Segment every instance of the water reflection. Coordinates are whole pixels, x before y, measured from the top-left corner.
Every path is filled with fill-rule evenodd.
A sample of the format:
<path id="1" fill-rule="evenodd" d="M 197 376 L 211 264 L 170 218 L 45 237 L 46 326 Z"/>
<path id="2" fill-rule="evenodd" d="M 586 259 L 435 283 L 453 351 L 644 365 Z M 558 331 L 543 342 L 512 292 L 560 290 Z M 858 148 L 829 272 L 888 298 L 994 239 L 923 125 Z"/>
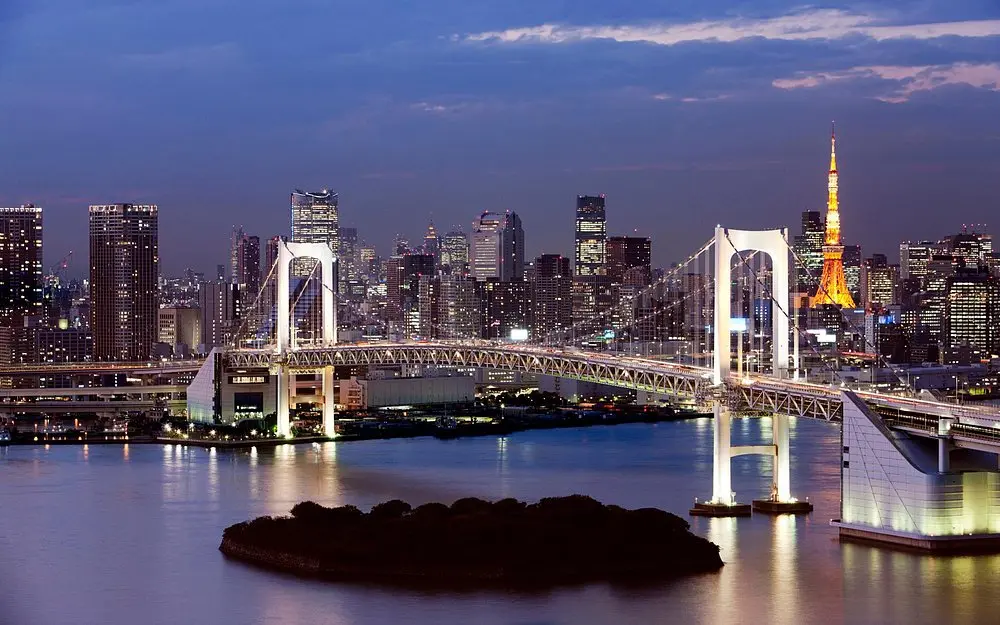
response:
<path id="1" fill-rule="evenodd" d="M 792 485 L 796 492 L 811 496 L 817 508 L 812 516 L 738 519 L 692 519 L 692 529 L 719 544 L 726 564 L 722 571 L 636 592 L 597 586 L 563 589 L 537 595 L 427 595 L 307 581 L 264 572 L 224 560 L 217 551 L 220 532 L 229 524 L 263 514 L 286 514 L 295 502 L 308 498 L 329 505 L 354 504 L 364 508 L 385 498 L 400 497 L 415 503 L 471 495 L 531 499 L 580 491 L 626 507 L 656 506 L 680 512 L 711 489 L 711 420 L 701 419 L 678 423 L 522 433 L 506 437 L 443 441 L 420 439 L 237 450 L 188 449 L 177 446 L 90 446 L 82 463 L 82 447 L 0 449 L 6 505 L 0 506 L 0 525 L 7 529 L 0 583 L 15 591 L 4 597 L 4 614 L 31 615 L 24 625 L 56 623 L 316 623 L 519 624 L 776 623 L 991 623 L 1000 611 L 1000 557 L 934 558 L 841 543 L 826 521 L 837 513 L 839 434 L 835 426 L 804 420 L 792 424 Z M 733 483 L 739 493 L 766 492 L 771 470 L 767 462 L 742 462 Z M 751 419 L 734 426 L 734 444 L 745 444 L 768 437 L 768 419 Z"/>

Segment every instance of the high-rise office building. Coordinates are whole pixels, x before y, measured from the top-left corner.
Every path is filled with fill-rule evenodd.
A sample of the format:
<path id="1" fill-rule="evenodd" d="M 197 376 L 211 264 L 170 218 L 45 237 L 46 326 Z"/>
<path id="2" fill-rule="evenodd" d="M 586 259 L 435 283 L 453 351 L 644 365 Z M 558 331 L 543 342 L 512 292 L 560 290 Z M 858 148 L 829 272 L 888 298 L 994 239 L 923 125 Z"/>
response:
<path id="1" fill-rule="evenodd" d="M 572 324 L 572 278 L 569 258 L 551 253 L 537 257 L 534 263 L 533 294 L 532 337 L 534 341 L 545 343 L 559 342 Z"/>
<path id="2" fill-rule="evenodd" d="M 945 241 L 948 247 L 948 252 L 956 259 L 960 261 L 960 265 L 967 268 L 988 267 L 992 258 L 992 240 L 986 235 L 964 230 L 960 233 L 946 237 Z"/>
<path id="3" fill-rule="evenodd" d="M 440 238 L 433 222 L 431 222 L 424 237 L 422 249 L 423 253 L 432 256 L 437 259 L 439 255 Z"/>
<path id="4" fill-rule="evenodd" d="M 578 196 L 576 208 L 575 249 L 575 256 L 574 275 L 578 277 L 607 275 L 606 260 L 606 222 L 605 195 L 596 196 Z"/>
<path id="5" fill-rule="evenodd" d="M 470 275 L 479 280 L 500 277 L 502 255 L 501 250 L 502 230 L 504 226 L 504 220 L 503 216 L 485 210 L 473 223 L 473 231 L 471 235 L 470 254 Z"/>
<path id="6" fill-rule="evenodd" d="M 862 250 L 860 245 L 844 245 L 842 258 L 844 271 L 845 282 L 850 293 L 855 302 L 861 301 L 861 276 L 863 269 L 863 260 Z"/>
<path id="7" fill-rule="evenodd" d="M 143 361 L 150 357 L 152 347 L 157 338 L 159 293 L 158 210 L 155 205 L 114 204 L 89 206 L 91 325 L 94 344 L 94 358 L 100 360 Z"/>
<path id="8" fill-rule="evenodd" d="M 325 189 L 318 192 L 306 192 L 296 189 L 291 195 L 291 227 L 292 241 L 307 243 L 327 243 L 335 254 L 339 253 L 339 198 L 336 192 Z"/>
<path id="9" fill-rule="evenodd" d="M 948 281 L 956 273 L 956 262 L 950 254 L 934 254 L 928 264 L 924 292 L 920 295 L 919 310 L 919 327 L 927 334 L 928 340 L 938 345 L 944 340 L 943 331 L 943 325 L 946 312 L 946 304 Z"/>
<path id="10" fill-rule="evenodd" d="M 839 211 L 839 175 L 837 167 L 835 148 L 836 139 L 834 132 L 831 136 L 831 145 L 830 168 L 828 174 L 828 203 L 823 251 L 823 266 L 820 284 L 813 302 L 813 306 L 836 305 L 845 308 L 854 308 L 855 304 L 845 278 L 843 257 L 844 249 L 841 239 L 841 227 Z"/>
<path id="11" fill-rule="evenodd" d="M 0 365 L 32 361 L 33 350 L 27 344 L 27 335 L 24 330 L 26 319 L 40 316 L 43 312 L 42 239 L 42 209 L 31 205 L 0 209 Z"/>
<path id="12" fill-rule="evenodd" d="M 241 312 L 240 289 L 238 285 L 224 282 L 205 282 L 199 286 L 199 307 L 201 312 L 200 329 L 201 344 L 204 348 L 205 353 L 216 347 L 228 345 L 234 337 L 242 316 Z"/>
<path id="13" fill-rule="evenodd" d="M 179 307 L 173 306 L 161 308 L 158 314 L 158 342 L 168 345 L 174 349 L 174 355 L 178 356 L 186 350 L 196 350 L 201 343 L 201 331 L 202 315 L 200 310 L 195 308 Z"/>
<path id="14" fill-rule="evenodd" d="M 231 245 L 230 281 L 240 286 L 242 291 L 250 298 L 256 298 L 261 286 L 261 260 L 260 237 L 247 235 L 241 227 L 234 230 Z"/>
<path id="15" fill-rule="evenodd" d="M 918 242 L 901 242 L 900 247 L 900 276 L 902 280 L 916 279 L 922 287 L 928 275 L 928 267 L 932 257 L 946 252 L 946 245 L 932 241 L 920 241 Z"/>
<path id="16" fill-rule="evenodd" d="M 945 359 L 947 363 L 978 362 L 1000 354 L 1000 281 L 985 268 L 960 269 L 947 280 L 944 321 L 944 335 Z"/>
<path id="17" fill-rule="evenodd" d="M 377 282 L 379 277 L 379 260 L 375 247 L 368 245 L 362 245 L 358 251 L 358 271 L 361 278 L 366 279 L 370 282 Z"/>
<path id="18" fill-rule="evenodd" d="M 468 238 L 464 232 L 458 231 L 451 231 L 444 235 L 441 241 L 439 259 L 439 266 L 443 273 L 454 275 L 464 275 L 468 273 L 470 253 Z"/>
<path id="19" fill-rule="evenodd" d="M 862 276 L 861 300 L 864 307 L 869 310 L 876 312 L 889 306 L 897 304 L 898 267 L 888 264 L 886 256 L 882 254 L 875 254 L 864 261 Z"/>
<path id="20" fill-rule="evenodd" d="M 407 254 L 400 257 L 398 266 L 399 278 L 398 288 L 388 283 L 390 293 L 394 289 L 399 293 L 395 302 L 404 318 L 412 311 L 417 311 L 419 306 L 419 287 L 421 276 L 435 276 L 434 261 L 432 256 L 424 254 Z M 415 324 L 414 333 L 419 332 L 419 324 Z"/>
<path id="21" fill-rule="evenodd" d="M 608 276 L 612 284 L 636 286 L 648 286 L 651 281 L 651 240 L 646 237 L 636 237 L 621 236 L 607 238 L 607 264 Z"/>
<path id="22" fill-rule="evenodd" d="M 387 321 L 394 322 L 400 322 L 402 319 L 402 312 L 404 265 L 403 256 L 394 256 L 386 260 L 386 306 L 385 317 Z"/>
<path id="23" fill-rule="evenodd" d="M 797 291 L 801 293 L 807 293 L 811 296 L 815 295 L 823 264 L 823 243 L 825 235 L 825 224 L 820 211 L 804 211 L 801 215 L 801 234 L 794 237 L 793 247 L 797 260 L 795 268 Z"/>
<path id="24" fill-rule="evenodd" d="M 517 213 L 508 210 L 504 216 L 503 226 L 500 235 L 500 267 L 499 276 L 502 281 L 520 280 L 524 278 L 525 259 L 524 254 L 524 233 L 521 221 Z"/>
<path id="25" fill-rule="evenodd" d="M 475 279 L 459 276 L 443 276 L 440 280 L 440 296 L 438 314 L 440 326 L 440 339 L 470 339 L 479 338 L 480 332 L 480 305 L 477 293 L 477 284 Z"/>
<path id="26" fill-rule="evenodd" d="M 351 227 L 341 227 L 339 231 L 339 255 L 337 260 L 338 272 L 341 283 L 340 293 L 346 293 L 345 283 L 359 281 L 361 277 L 359 269 L 358 240 L 357 228 Z"/>
<path id="27" fill-rule="evenodd" d="M 340 240 L 339 223 L 339 199 L 337 193 L 327 188 L 317 192 L 293 191 L 290 196 L 291 212 L 291 241 L 305 243 L 324 243 L 330 247 L 335 256 L 339 255 Z M 316 341 L 322 334 L 322 291 L 319 261 L 312 258 L 294 259 L 291 264 L 291 272 L 301 283 L 291 285 L 298 303 L 294 308 L 292 321 L 300 341 Z M 339 288 L 336 270 L 332 278 L 335 290 Z"/>
<path id="28" fill-rule="evenodd" d="M 441 279 L 435 276 L 427 275 L 419 277 L 418 309 L 419 313 L 419 328 L 418 335 L 423 339 L 440 338 L 440 297 Z"/>
<path id="29" fill-rule="evenodd" d="M 523 279 L 504 281 L 497 279 L 489 279 L 478 283 L 482 325 L 481 336 L 486 339 L 499 340 L 510 338 L 512 330 L 519 329 L 529 330 L 533 295 L 533 285 Z"/>

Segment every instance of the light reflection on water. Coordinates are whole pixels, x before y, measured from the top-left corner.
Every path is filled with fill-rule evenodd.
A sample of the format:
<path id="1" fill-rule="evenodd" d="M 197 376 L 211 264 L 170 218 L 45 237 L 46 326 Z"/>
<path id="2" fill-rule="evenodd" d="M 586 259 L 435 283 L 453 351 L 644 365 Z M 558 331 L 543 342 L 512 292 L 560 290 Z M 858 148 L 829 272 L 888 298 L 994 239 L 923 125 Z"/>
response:
<path id="1" fill-rule="evenodd" d="M 395 496 L 416 504 L 465 496 L 537 498 L 579 492 L 628 507 L 656 506 L 683 513 L 695 498 L 711 494 L 711 420 L 698 419 L 681 423 L 527 432 L 509 436 L 459 440 L 409 439 L 231 450 L 163 446 L 15 447 L 0 450 L 4 489 L 0 512 L 0 582 L 5 590 L 0 622 L 34 623 L 393 623 L 722 623 L 998 623 L 1000 588 L 1000 557 L 937 558 L 840 543 L 827 520 L 838 515 L 840 439 L 836 426 L 805 420 L 791 421 L 793 489 L 816 505 L 813 516 L 740 519 L 692 519 L 692 529 L 719 544 L 726 564 L 721 573 L 680 580 L 652 589 L 620 589 L 599 585 L 527 595 L 487 593 L 440 595 L 307 581 L 256 570 L 224 559 L 216 550 L 223 527 L 261 514 L 284 514 L 298 501 L 309 499 L 328 505 L 354 504 L 363 508 Z M 733 461 L 733 486 L 742 501 L 768 494 L 772 461 L 750 456 Z M 770 437 L 770 419 L 750 419 L 734 426 L 734 444 L 759 443 Z"/>

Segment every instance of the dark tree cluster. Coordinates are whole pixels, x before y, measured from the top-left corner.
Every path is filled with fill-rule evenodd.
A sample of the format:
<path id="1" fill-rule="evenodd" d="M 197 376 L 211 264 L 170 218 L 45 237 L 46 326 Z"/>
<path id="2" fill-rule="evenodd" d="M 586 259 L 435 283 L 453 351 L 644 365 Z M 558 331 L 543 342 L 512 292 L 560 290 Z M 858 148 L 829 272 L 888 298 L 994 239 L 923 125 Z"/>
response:
<path id="1" fill-rule="evenodd" d="M 353 506 L 327 508 L 313 502 L 297 503 L 289 517 L 263 517 L 226 528 L 220 549 L 228 555 L 261 565 L 338 579 L 406 584 L 543 586 L 602 581 L 637 583 L 651 582 L 688 574 L 717 571 L 722 565 L 718 546 L 690 532 L 687 521 L 658 509 L 627 510 L 617 506 L 604 505 L 588 496 L 577 495 L 545 499 L 531 505 L 509 498 L 494 503 L 474 498 L 459 499 L 450 506 L 432 502 L 415 508 L 398 499 L 379 504 L 366 513 Z"/>

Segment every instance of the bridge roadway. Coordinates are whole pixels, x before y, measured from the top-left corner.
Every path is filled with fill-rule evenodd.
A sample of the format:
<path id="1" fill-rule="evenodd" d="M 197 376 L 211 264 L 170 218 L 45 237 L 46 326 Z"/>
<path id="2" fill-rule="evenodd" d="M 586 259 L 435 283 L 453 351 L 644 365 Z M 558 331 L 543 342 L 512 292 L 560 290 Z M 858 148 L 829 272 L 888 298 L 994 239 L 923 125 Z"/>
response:
<path id="1" fill-rule="evenodd" d="M 0 378 L 9 377 L 20 377 L 44 375 L 96 375 L 119 374 L 146 375 L 172 375 L 182 373 L 196 373 L 204 363 L 203 359 L 192 360 L 149 362 L 90 362 L 0 366 Z"/>
<path id="2" fill-rule="evenodd" d="M 176 411 L 186 409 L 186 400 L 166 400 L 160 404 L 153 400 L 98 400 L 96 401 L 41 401 L 21 403 L 0 403 L 0 414 L 20 414 L 53 415 L 87 413 L 104 414 L 148 411 L 161 406 Z"/>
<path id="3" fill-rule="evenodd" d="M 321 372 L 326 366 L 415 364 L 499 369 L 562 377 L 664 395 L 705 405 L 717 399 L 737 413 L 762 414 L 780 413 L 839 422 L 842 414 L 842 395 L 839 387 L 757 375 L 740 377 L 733 375 L 719 387 L 712 385 L 712 369 L 628 355 L 542 347 L 519 344 L 495 344 L 479 341 L 454 342 L 425 342 L 344 344 L 323 348 L 303 348 L 280 355 L 272 350 L 235 350 L 224 353 L 228 366 L 234 368 L 276 368 L 283 366 L 300 373 Z M 954 419 L 949 435 L 956 445 L 1000 451 L 1000 409 L 963 406 L 894 395 L 854 391 L 893 427 L 924 436 L 937 437 L 939 417 Z"/>
<path id="4" fill-rule="evenodd" d="M 71 388 L 29 389 L 0 389 L 0 414 L 33 414 L 100 413 L 152 410 L 157 406 L 157 400 L 151 396 L 169 396 L 161 404 L 175 411 L 186 409 L 186 399 L 175 399 L 179 395 L 186 394 L 187 385 L 151 385 L 147 386 Z"/>

